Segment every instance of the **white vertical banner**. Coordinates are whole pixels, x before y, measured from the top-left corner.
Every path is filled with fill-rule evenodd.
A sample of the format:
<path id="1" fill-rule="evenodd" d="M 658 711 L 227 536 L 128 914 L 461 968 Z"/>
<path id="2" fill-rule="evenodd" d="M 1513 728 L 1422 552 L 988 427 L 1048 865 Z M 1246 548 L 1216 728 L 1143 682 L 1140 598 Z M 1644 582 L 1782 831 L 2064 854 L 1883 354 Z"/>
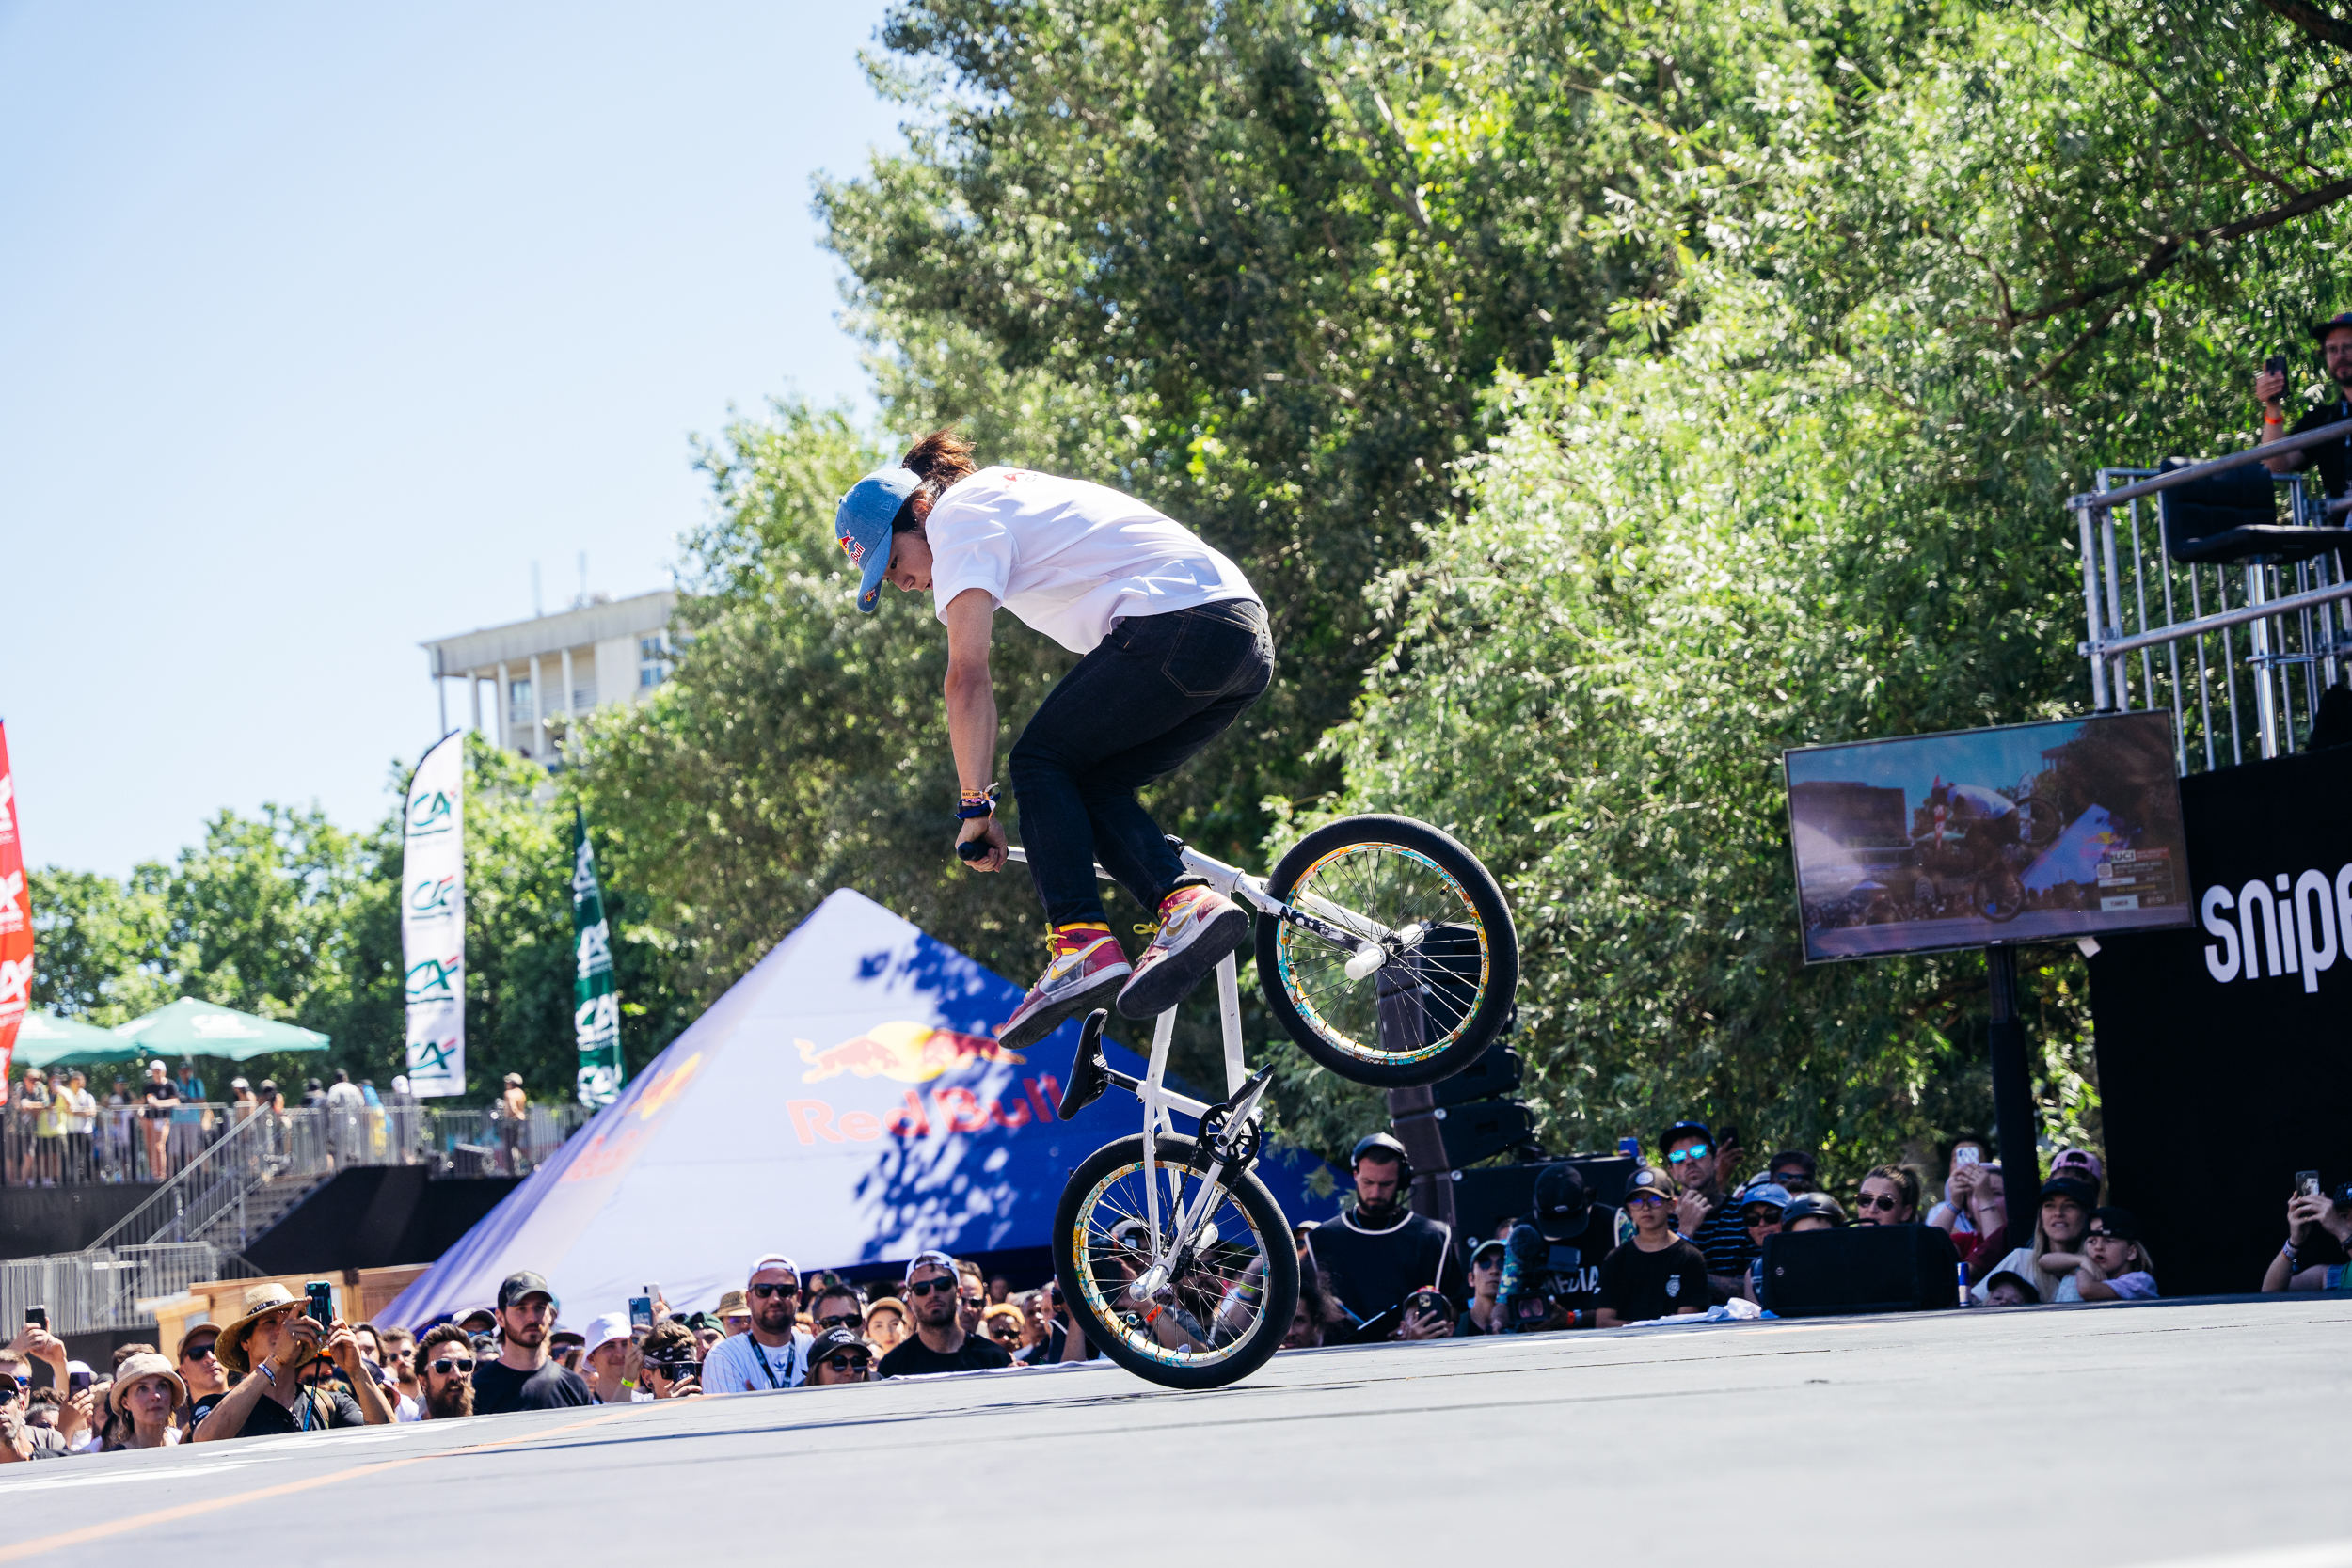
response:
<path id="1" fill-rule="evenodd" d="M 402 929 L 406 1006 L 406 1064 L 411 1091 L 421 1097 L 458 1095 L 465 1089 L 463 820 L 464 730 L 450 735 L 425 754 L 415 772 L 405 803 L 402 882 Z"/>

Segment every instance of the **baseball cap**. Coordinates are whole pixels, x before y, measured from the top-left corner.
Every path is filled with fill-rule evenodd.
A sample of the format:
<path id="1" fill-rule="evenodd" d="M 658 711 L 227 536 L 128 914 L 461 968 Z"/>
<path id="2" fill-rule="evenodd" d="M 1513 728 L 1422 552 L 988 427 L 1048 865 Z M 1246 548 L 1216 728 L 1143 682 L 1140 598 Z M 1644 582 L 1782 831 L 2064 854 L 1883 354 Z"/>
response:
<path id="1" fill-rule="evenodd" d="M 796 1263 L 789 1257 L 780 1254 L 767 1254 L 755 1260 L 746 1275 L 747 1283 L 764 1270 L 775 1270 L 791 1274 L 797 1282 L 800 1273 Z"/>
<path id="2" fill-rule="evenodd" d="M 550 1305 L 560 1310 L 560 1302 L 544 1277 L 535 1272 L 524 1270 L 510 1275 L 501 1285 L 497 1299 L 498 1309 L 502 1310 L 532 1293 L 542 1293 L 548 1295 Z"/>
<path id="3" fill-rule="evenodd" d="M 2088 1150 L 2071 1148 L 2062 1150 L 2052 1160 L 2054 1173 L 2072 1167 L 2078 1167 L 2087 1171 L 2092 1181 L 2101 1181 L 2105 1179 L 2103 1165 L 2097 1155 Z"/>
<path id="4" fill-rule="evenodd" d="M 808 1349 L 808 1363 L 813 1366 L 830 1354 L 844 1351 L 857 1351 L 879 1358 L 879 1354 L 872 1345 L 854 1330 L 846 1326 L 837 1326 L 824 1330 L 814 1338 Z"/>
<path id="5" fill-rule="evenodd" d="M 1785 1210 L 1791 1201 L 1791 1196 L 1784 1186 L 1765 1181 L 1752 1183 L 1740 1193 L 1735 1201 L 1742 1211 L 1749 1206 L 1763 1205 Z"/>
<path id="6" fill-rule="evenodd" d="M 2107 1235 L 2130 1242 L 2138 1242 L 2142 1238 L 2137 1216 L 2129 1210 L 2112 1205 L 2094 1209 L 2089 1218 L 2100 1224 Z"/>
<path id="7" fill-rule="evenodd" d="M 2065 1176 L 2054 1176 L 2042 1183 L 2039 1201 L 2045 1202 L 2057 1197 L 2070 1198 L 2079 1204 L 2088 1211 L 2096 1205 L 2097 1194 L 2088 1183 Z"/>
<path id="8" fill-rule="evenodd" d="M 1988 1276 L 1983 1282 L 1989 1295 L 1992 1288 L 2005 1281 L 2015 1287 L 2029 1304 L 2039 1304 L 2041 1299 L 2039 1290 L 2028 1280 L 2012 1271 L 2001 1270 Z"/>
<path id="9" fill-rule="evenodd" d="M 1661 1154 L 1669 1149 L 1678 1138 L 1694 1135 L 1711 1145 L 1716 1142 L 1710 1129 L 1705 1123 L 1694 1120 L 1682 1120 L 1672 1125 L 1661 1137 L 1658 1146 Z"/>
<path id="10" fill-rule="evenodd" d="M 838 503 L 835 524 L 836 542 L 862 575 L 856 604 L 861 612 L 871 613 L 877 606 L 880 589 L 891 557 L 892 525 L 898 512 L 922 483 L 919 475 L 894 462 L 877 469 L 858 481 Z"/>
<path id="11" fill-rule="evenodd" d="M 926 1250 L 917 1254 L 908 1264 L 902 1278 L 902 1285 L 911 1279 L 915 1269 L 928 1265 L 939 1268 L 952 1275 L 958 1273 L 957 1260 L 949 1254 L 937 1250 Z"/>
<path id="12" fill-rule="evenodd" d="M 1533 1195 L 1534 1221 L 1539 1230 L 1547 1229 L 1547 1223 L 1573 1227 L 1591 1208 L 1592 1196 L 1582 1172 L 1576 1165 L 1563 1162 L 1547 1166 L 1536 1175 Z"/>
<path id="13" fill-rule="evenodd" d="M 585 1341 L 587 1354 L 592 1354 L 604 1345 L 618 1340 L 627 1340 L 633 1337 L 630 1323 L 627 1313 L 608 1313 L 593 1320 L 590 1323 Z"/>
<path id="14" fill-rule="evenodd" d="M 1499 1239 L 1487 1239 L 1477 1243 L 1471 1250 L 1470 1256 L 1473 1264 L 1478 1259 L 1490 1252 L 1507 1253 L 1508 1245 L 1505 1241 Z"/>
<path id="15" fill-rule="evenodd" d="M 1638 1194 L 1645 1194 L 1670 1201 L 1677 1194 L 1676 1184 L 1668 1175 L 1656 1167 L 1641 1166 L 1632 1172 L 1627 1183 L 1626 1197 L 1629 1201 Z"/>

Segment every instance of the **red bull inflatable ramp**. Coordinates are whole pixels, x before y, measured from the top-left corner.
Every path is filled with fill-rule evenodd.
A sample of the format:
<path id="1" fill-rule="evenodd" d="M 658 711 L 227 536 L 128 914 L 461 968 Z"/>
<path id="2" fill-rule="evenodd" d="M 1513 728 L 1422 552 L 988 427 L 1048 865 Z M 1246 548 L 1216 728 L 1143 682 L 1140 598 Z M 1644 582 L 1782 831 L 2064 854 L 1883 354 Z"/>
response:
<path id="1" fill-rule="evenodd" d="M 573 1326 L 625 1306 L 651 1281 L 677 1313 L 711 1308 L 761 1253 L 783 1250 L 807 1270 L 897 1262 L 932 1246 L 961 1254 L 1044 1246 L 1066 1174 L 1102 1144 L 1134 1132 L 1133 1105 L 1096 1104 L 1066 1123 L 1055 1112 L 1080 1028 L 1074 1021 L 1025 1053 L 1002 1048 L 993 1032 L 1019 1002 L 1023 990 L 859 894 L 844 889 L 834 894 L 545 1164 L 384 1311 L 378 1321 L 407 1326 L 494 1299 L 500 1281 L 523 1267 L 547 1275 Z M 1272 1156 L 1259 1169 L 1293 1220 L 1335 1213 L 1327 1168 L 1309 1158 Z M 1113 1067 L 1140 1074 L 1144 1064 L 1105 1040 Z"/>

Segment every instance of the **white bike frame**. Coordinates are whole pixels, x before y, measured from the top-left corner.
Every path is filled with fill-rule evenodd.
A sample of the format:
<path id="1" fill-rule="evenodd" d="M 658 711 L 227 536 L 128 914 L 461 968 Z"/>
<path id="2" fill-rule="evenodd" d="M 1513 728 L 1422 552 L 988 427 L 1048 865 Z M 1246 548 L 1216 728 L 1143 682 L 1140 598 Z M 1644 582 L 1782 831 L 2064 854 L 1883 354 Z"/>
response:
<path id="1" fill-rule="evenodd" d="M 1175 1112 L 1200 1119 L 1213 1106 L 1167 1088 L 1164 1079 L 1176 1015 L 1172 1008 L 1157 1016 L 1146 1074 L 1139 1081 L 1114 1074 L 1113 1083 L 1136 1094 L 1143 1103 L 1144 1167 L 1152 1268 L 1137 1287 L 1162 1276 L 1179 1252 L 1190 1243 L 1209 1211 L 1223 1162 L 1213 1160 L 1193 1200 L 1179 1216 L 1173 1231 L 1162 1232 L 1155 1133 L 1172 1134 Z M 1296 923 L 1351 952 L 1385 957 L 1379 942 L 1392 934 L 1375 922 L 1311 895 L 1304 911 L 1269 895 L 1265 880 L 1180 844 L 1179 854 L 1186 874 L 1203 879 L 1212 889 L 1262 914 Z M 1249 1076 L 1244 1060 L 1236 957 L 1229 953 L 1215 969 L 1228 1097 L 1240 1094 Z M 1256 1095 L 1236 1108 L 1236 1124 L 1255 1112 Z M 1009 860 L 1026 864 L 1027 857 L 1020 847 L 1008 847 Z M 1099 863 L 1094 870 L 1100 880 L 1116 881 Z"/>

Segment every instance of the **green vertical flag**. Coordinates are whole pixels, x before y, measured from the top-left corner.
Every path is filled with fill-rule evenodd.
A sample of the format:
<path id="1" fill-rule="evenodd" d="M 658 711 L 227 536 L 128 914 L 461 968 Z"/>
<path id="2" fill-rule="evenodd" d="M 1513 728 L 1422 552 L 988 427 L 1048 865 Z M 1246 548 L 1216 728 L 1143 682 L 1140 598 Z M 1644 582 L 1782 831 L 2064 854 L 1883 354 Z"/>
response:
<path id="1" fill-rule="evenodd" d="M 598 1108 L 613 1102 L 625 1080 L 618 1031 L 619 1001 L 613 978 L 610 935 L 596 870 L 594 855 L 581 813 L 576 808 L 572 886 L 576 952 L 575 1030 L 578 1052 L 577 1096 L 581 1104 Z"/>

